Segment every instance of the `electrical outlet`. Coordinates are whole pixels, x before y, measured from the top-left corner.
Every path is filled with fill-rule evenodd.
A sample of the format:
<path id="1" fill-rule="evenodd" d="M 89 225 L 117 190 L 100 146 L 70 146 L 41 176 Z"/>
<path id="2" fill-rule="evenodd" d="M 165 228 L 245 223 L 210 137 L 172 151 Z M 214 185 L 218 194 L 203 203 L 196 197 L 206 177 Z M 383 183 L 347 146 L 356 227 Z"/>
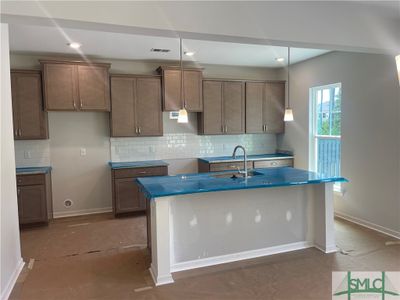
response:
<path id="1" fill-rule="evenodd" d="M 81 148 L 80 151 L 80 155 L 82 156 L 86 156 L 86 148 Z"/>
<path id="2" fill-rule="evenodd" d="M 24 151 L 24 158 L 27 159 L 31 159 L 32 158 L 31 151 Z"/>

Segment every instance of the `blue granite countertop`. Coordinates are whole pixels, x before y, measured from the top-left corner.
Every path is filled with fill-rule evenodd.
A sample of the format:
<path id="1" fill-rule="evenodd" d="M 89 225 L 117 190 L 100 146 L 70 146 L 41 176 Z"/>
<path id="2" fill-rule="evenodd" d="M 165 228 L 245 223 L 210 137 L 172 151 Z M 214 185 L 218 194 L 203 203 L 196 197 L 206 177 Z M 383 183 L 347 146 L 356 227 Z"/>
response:
<path id="1" fill-rule="evenodd" d="M 49 173 L 52 169 L 52 167 L 50 166 L 44 166 L 42 167 L 17 167 L 16 170 L 16 174 L 19 175 L 40 174 L 44 174 Z"/>
<path id="2" fill-rule="evenodd" d="M 270 154 L 252 155 L 248 155 L 247 157 L 248 161 L 266 160 L 279 159 L 293 158 L 293 155 L 283 154 L 277 153 L 275 154 Z M 209 157 L 199 158 L 197 159 L 206 163 L 213 163 L 230 162 L 243 161 L 243 156 L 237 156 L 236 159 L 233 159 L 232 156 L 221 156 L 217 157 Z"/>
<path id="3" fill-rule="evenodd" d="M 124 162 L 109 162 L 109 166 L 113 169 L 133 168 L 151 167 L 164 166 L 168 166 L 169 164 L 161 160 L 153 160 L 149 161 L 144 161 Z"/>
<path id="4" fill-rule="evenodd" d="M 253 169 L 260 174 L 247 179 L 241 178 L 216 178 L 211 176 L 218 174 L 231 173 L 230 171 L 222 172 L 203 173 L 172 176 L 166 176 L 138 178 L 137 181 L 148 198 L 154 198 L 168 196 L 229 190 L 235 190 L 277 187 L 297 185 L 314 184 L 329 182 L 348 182 L 344 177 L 327 177 L 316 173 L 290 167 L 282 167 L 280 168 L 271 168 Z"/>

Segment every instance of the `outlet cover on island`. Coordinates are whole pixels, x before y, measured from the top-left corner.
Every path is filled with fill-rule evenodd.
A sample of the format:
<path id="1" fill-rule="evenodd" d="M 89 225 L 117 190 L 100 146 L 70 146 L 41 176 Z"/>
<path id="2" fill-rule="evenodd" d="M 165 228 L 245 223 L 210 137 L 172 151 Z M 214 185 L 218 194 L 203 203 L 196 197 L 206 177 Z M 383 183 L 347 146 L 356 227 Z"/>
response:
<path id="1" fill-rule="evenodd" d="M 81 148 L 80 151 L 80 155 L 82 156 L 86 156 L 86 148 Z"/>
<path id="2" fill-rule="evenodd" d="M 24 151 L 24 158 L 27 159 L 31 159 L 32 158 L 31 151 Z"/>

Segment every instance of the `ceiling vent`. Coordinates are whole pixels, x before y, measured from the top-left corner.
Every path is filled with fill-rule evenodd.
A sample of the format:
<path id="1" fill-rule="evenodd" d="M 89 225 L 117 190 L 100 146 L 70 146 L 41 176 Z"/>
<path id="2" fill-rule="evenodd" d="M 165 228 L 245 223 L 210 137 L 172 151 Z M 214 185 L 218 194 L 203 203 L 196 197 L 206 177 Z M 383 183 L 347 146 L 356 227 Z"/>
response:
<path id="1" fill-rule="evenodd" d="M 157 52 L 166 53 L 172 51 L 169 49 L 155 48 L 153 48 L 149 51 L 153 52 Z"/>

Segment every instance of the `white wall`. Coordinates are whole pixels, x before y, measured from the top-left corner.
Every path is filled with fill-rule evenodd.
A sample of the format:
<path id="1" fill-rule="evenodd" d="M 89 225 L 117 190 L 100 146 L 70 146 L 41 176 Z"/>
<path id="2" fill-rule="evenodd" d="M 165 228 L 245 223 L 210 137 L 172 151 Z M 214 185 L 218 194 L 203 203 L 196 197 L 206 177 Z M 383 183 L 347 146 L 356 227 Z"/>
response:
<path id="1" fill-rule="evenodd" d="M 1 200 L 0 204 L 1 218 L 0 224 L 1 228 L 1 256 L 0 267 L 1 265 L 0 285 L 1 299 L 7 299 L 23 266 L 23 262 L 21 256 L 17 201 L 16 184 L 14 151 L 12 114 L 11 95 L 10 68 L 8 34 L 8 26 L 1 23 L 1 64 L 0 68 L 1 80 L 0 79 L 1 89 L 0 122 L 1 150 L 1 161 L 0 159 L 1 175 L 0 182 Z"/>
<path id="2" fill-rule="evenodd" d="M 400 52 L 400 39 L 398 33 L 400 22 L 397 1 L 273 1 L 169 1 L 123 1 L 118 3 L 107 1 L 78 1 L 74 2 L 62 1 L 36 1 L 32 2 L 2 1 L 1 6 L 3 14 L 49 18 L 54 18 L 48 24 L 52 26 L 53 22 L 66 26 L 96 29 L 105 31 L 155 33 L 161 34 L 159 30 L 168 30 L 165 34 L 176 36 L 183 33 L 188 37 L 236 41 L 260 42 L 296 46 L 306 45 L 312 48 L 321 48 L 347 50 L 353 49 L 373 51 Z M 27 24 L 43 24 L 40 20 L 18 19 L 12 20 Z M 65 22 L 65 20 L 75 20 L 75 22 Z"/>
<path id="3" fill-rule="evenodd" d="M 346 191 L 344 196 L 336 199 L 335 206 L 336 211 L 362 221 L 366 224 L 393 234 L 400 236 L 400 195 L 399 191 L 400 175 L 400 92 L 394 57 L 385 55 L 333 52 L 292 66 L 290 86 L 291 102 L 294 113 L 295 122 L 286 125 L 286 133 L 278 138 L 278 146 L 295 149 L 295 166 L 301 168 L 308 169 L 309 92 L 309 88 L 326 84 L 342 82 L 342 175 L 350 180 L 349 184 L 344 184 Z"/>
<path id="4" fill-rule="evenodd" d="M 53 208 L 55 217 L 77 214 L 106 211 L 111 209 L 111 185 L 110 170 L 107 165 L 108 161 L 131 161 L 157 159 L 165 159 L 170 165 L 169 170 L 170 174 L 197 172 L 197 162 L 195 158 L 200 156 L 231 155 L 234 146 L 239 142 L 243 142 L 249 147 L 250 153 L 270 153 L 276 150 L 276 135 L 241 135 L 222 137 L 197 137 L 197 114 L 189 114 L 190 123 L 186 124 L 177 124 L 176 120 L 170 120 L 168 112 L 163 114 L 164 124 L 164 137 L 156 138 L 112 138 L 110 144 L 108 113 L 72 112 L 49 112 L 49 129 L 50 139 L 46 141 L 16 141 L 15 148 L 17 166 L 37 166 L 50 165 L 54 168 L 52 172 L 53 190 Z M 204 76 L 245 79 L 276 79 L 278 74 L 277 69 L 204 65 Z M 111 62 L 111 73 L 154 74 L 157 67 L 165 62 L 151 62 L 95 59 L 100 62 Z M 33 55 L 11 54 L 11 68 L 18 68 L 39 69 L 38 60 L 45 56 Z M 73 206 L 68 208 L 64 207 L 64 199 L 70 199 L 74 202 Z M 80 148 L 86 148 L 87 156 L 80 156 Z M 168 145 L 176 147 L 176 151 L 171 151 Z M 27 158 L 26 151 L 30 151 L 31 158 Z"/>

